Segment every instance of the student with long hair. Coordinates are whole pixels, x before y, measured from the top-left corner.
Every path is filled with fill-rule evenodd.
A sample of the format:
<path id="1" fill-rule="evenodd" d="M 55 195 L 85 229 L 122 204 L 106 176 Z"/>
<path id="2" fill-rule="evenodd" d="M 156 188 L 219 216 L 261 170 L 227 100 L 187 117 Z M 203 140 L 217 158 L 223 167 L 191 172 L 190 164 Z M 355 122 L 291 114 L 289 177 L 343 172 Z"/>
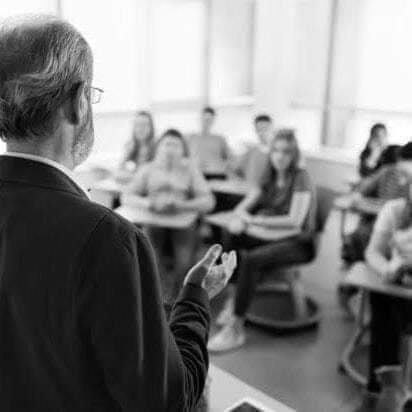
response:
<path id="1" fill-rule="evenodd" d="M 131 138 L 127 143 L 125 148 L 125 152 L 121 162 L 121 169 L 125 168 L 135 170 L 140 166 L 148 161 L 152 160 L 155 142 L 155 130 L 153 116 L 149 111 L 137 111 L 134 120 L 133 130 Z"/>
<path id="2" fill-rule="evenodd" d="M 162 136 L 156 144 L 153 161 L 141 166 L 122 199 L 123 204 L 150 209 L 157 213 L 174 214 L 185 211 L 192 211 L 200 213 L 208 213 L 214 206 L 214 198 L 204 178 L 198 168 L 189 158 L 189 150 L 186 142 L 181 133 L 174 129 L 169 129 Z M 185 229 L 176 229 L 160 227 L 147 227 L 146 229 L 157 254 L 162 278 L 164 285 L 165 300 L 167 304 L 173 303 L 187 269 L 191 263 L 195 241 L 196 232 L 193 227 Z M 167 275 L 164 263 L 164 252 L 165 241 L 171 248 L 173 264 Z"/>
<path id="3" fill-rule="evenodd" d="M 380 166 L 380 159 L 383 152 L 387 144 L 387 131 L 386 126 L 382 123 L 377 123 L 372 126 L 370 131 L 370 135 L 368 139 L 367 143 L 360 156 L 359 169 L 359 173 L 361 177 L 366 177 L 370 175 L 376 171 Z"/>
<path id="4" fill-rule="evenodd" d="M 404 197 L 387 202 L 379 214 L 366 253 L 366 259 L 369 265 L 384 282 L 401 284 L 406 281 L 411 285 L 412 260 L 412 163 L 408 164 L 404 163 L 403 167 L 405 174 L 409 180 L 409 193 Z M 366 409 L 376 406 L 381 388 L 381 383 L 378 378 L 378 374 L 382 367 L 401 367 L 401 339 L 403 331 L 412 320 L 412 304 L 408 301 L 392 296 L 376 293 L 370 293 L 369 297 L 371 312 L 370 332 L 371 336 L 367 390 L 363 403 L 357 411 L 372 410 L 376 409 Z"/>
<path id="5" fill-rule="evenodd" d="M 296 138 L 293 130 L 283 129 L 278 132 L 271 144 L 269 152 L 270 160 L 270 172 L 267 179 L 261 187 L 253 190 L 235 210 L 237 217 L 230 223 L 231 240 L 234 249 L 238 250 L 240 262 L 237 274 L 233 280 L 237 280 L 237 285 L 235 289 L 234 299 L 229 299 L 223 311 L 218 318 L 218 323 L 223 324 L 223 329 L 209 341 L 209 350 L 216 352 L 232 349 L 244 344 L 246 337 L 244 326 L 246 314 L 251 302 L 262 271 L 269 268 L 281 267 L 288 264 L 309 262 L 313 257 L 315 251 L 314 238 L 316 227 L 316 196 L 314 187 L 307 172 L 299 167 L 299 150 Z M 248 225 L 256 225 L 268 228 L 286 228 L 297 229 L 298 234 L 291 238 L 281 241 L 270 242 L 261 240 L 251 236 L 246 233 Z"/>

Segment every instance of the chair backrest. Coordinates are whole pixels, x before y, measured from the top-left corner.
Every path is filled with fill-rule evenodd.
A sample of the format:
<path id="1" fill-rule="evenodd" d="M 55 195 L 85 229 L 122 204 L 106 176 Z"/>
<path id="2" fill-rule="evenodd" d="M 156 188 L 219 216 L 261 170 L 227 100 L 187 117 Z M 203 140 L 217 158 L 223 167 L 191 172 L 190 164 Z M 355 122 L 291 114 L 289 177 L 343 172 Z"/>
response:
<path id="1" fill-rule="evenodd" d="M 317 208 L 316 225 L 316 229 L 317 233 L 321 233 L 324 229 L 328 218 L 333 207 L 334 202 L 335 198 L 342 194 L 338 192 L 323 186 L 316 186 L 317 200 Z"/>

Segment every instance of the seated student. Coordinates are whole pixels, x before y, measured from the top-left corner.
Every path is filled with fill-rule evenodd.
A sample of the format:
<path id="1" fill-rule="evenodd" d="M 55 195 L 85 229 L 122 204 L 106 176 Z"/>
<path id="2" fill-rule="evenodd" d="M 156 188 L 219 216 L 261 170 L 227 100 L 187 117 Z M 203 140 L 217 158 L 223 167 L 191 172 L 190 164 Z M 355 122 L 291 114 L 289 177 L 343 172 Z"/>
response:
<path id="1" fill-rule="evenodd" d="M 172 129 L 165 132 L 157 143 L 153 161 L 141 166 L 122 199 L 123 204 L 150 209 L 158 213 L 167 213 L 172 214 L 177 212 L 190 211 L 205 213 L 211 210 L 214 206 L 214 199 L 204 178 L 193 162 L 189 160 L 189 151 L 185 140 L 179 131 Z M 185 229 L 175 229 L 159 227 L 148 227 L 147 232 L 157 253 L 164 289 L 166 303 L 171 304 L 176 297 L 185 273 L 190 266 L 193 255 L 193 249 L 196 233 L 193 227 Z M 166 240 L 172 249 L 173 265 L 170 275 L 166 275 L 163 263 L 162 252 Z"/>
<path id="2" fill-rule="evenodd" d="M 306 171 L 299 168 L 299 148 L 293 131 L 285 129 L 278 132 L 271 144 L 269 153 L 271 166 L 268 178 L 261 188 L 256 189 L 247 196 L 235 210 L 238 217 L 231 222 L 229 230 L 232 234 L 233 247 L 239 251 L 239 269 L 237 273 L 237 286 L 234 301 L 228 300 L 225 308 L 218 319 L 218 323 L 224 323 L 223 329 L 209 341 L 209 350 L 217 352 L 235 348 L 244 344 L 246 338 L 244 326 L 245 316 L 250 305 L 262 271 L 269 268 L 281 267 L 288 264 L 309 262 L 314 256 L 315 249 L 314 238 L 316 227 L 316 196 L 314 187 Z M 245 230 L 249 224 L 263 226 L 269 228 L 293 228 L 300 229 L 300 234 L 287 240 L 271 242 L 259 240 L 246 234 Z"/>
<path id="3" fill-rule="evenodd" d="M 224 179 L 226 177 L 231 159 L 231 154 L 226 139 L 220 135 L 212 133 L 212 129 L 216 114 L 214 109 L 210 107 L 205 107 L 202 112 L 202 128 L 200 134 L 195 134 L 189 137 L 189 142 L 192 156 L 197 162 L 206 179 Z"/>
<path id="4" fill-rule="evenodd" d="M 151 160 L 153 156 L 155 140 L 155 132 L 153 118 L 149 112 L 145 111 L 138 111 L 135 116 L 134 121 L 134 125 L 131 139 L 127 142 L 124 155 L 119 168 L 133 171 L 143 164 Z"/>
<path id="5" fill-rule="evenodd" d="M 259 140 L 256 144 L 249 148 L 245 154 L 239 159 L 234 168 L 234 172 L 248 182 L 254 185 L 258 185 L 261 184 L 263 178 L 269 167 L 269 155 L 268 157 L 270 143 L 274 136 L 274 131 L 272 118 L 268 115 L 262 114 L 255 117 L 254 123 L 256 134 Z"/>
<path id="6" fill-rule="evenodd" d="M 364 196 L 379 199 L 384 201 L 404 196 L 408 190 L 407 182 L 405 179 L 403 170 L 405 163 L 412 163 L 412 144 L 408 144 L 403 147 L 394 145 L 388 146 L 382 154 L 381 158 L 382 166 L 377 172 L 362 180 L 353 196 L 353 201 L 356 202 L 358 198 Z M 367 215 L 368 216 L 362 216 L 357 228 L 351 233 L 345 236 L 344 242 L 342 248 L 342 258 L 347 265 L 355 262 L 364 260 L 364 252 L 368 243 L 376 217 Z"/>
<path id="7" fill-rule="evenodd" d="M 388 201 L 381 211 L 375 224 L 370 242 L 366 251 L 366 259 L 368 263 L 385 282 L 391 283 L 400 282 L 404 272 L 403 268 L 412 266 L 412 184 L 410 184 L 407 197 Z M 376 374 L 377 369 L 382 366 L 389 366 L 400 365 L 400 347 L 402 332 L 405 326 L 412 321 L 412 303 L 399 298 L 370 292 L 371 322 L 370 326 L 371 342 L 367 391 L 363 404 L 357 411 L 374 410 L 365 408 L 372 407 L 376 402 L 380 387 Z M 409 181 L 412 182 L 412 166 L 410 164 L 408 173 Z"/>
<path id="8" fill-rule="evenodd" d="M 359 166 L 359 173 L 361 177 L 366 177 L 370 175 L 379 169 L 380 165 L 380 159 L 381 155 L 387 144 L 387 130 L 385 125 L 381 123 L 377 123 L 372 126 L 370 131 L 370 135 L 366 145 L 362 152 L 361 151 Z"/>

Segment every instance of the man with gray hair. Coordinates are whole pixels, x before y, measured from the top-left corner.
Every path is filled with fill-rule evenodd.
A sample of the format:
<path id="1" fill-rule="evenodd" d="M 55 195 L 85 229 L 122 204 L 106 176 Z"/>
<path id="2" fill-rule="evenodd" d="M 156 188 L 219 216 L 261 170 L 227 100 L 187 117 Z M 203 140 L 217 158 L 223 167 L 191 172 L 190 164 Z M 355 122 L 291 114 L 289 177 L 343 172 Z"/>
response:
<path id="1" fill-rule="evenodd" d="M 7 145 L 7 153 L 0 157 L 0 408 L 1 412 L 28 411 L 100 411 L 189 411 L 194 407 L 202 392 L 207 371 L 208 359 L 206 345 L 209 327 L 209 299 L 223 288 L 235 265 L 235 256 L 223 254 L 221 265 L 214 265 L 221 252 L 220 245 L 213 246 L 199 263 L 187 274 L 183 288 L 167 323 L 163 309 L 154 254 L 146 237 L 131 224 L 109 210 L 90 201 L 87 193 L 74 181 L 72 169 L 86 159 L 93 145 L 92 103 L 97 102 L 99 90 L 92 86 L 92 53 L 85 39 L 68 23 L 52 17 L 32 17 L 3 24 L 0 30 L 0 135 Z"/>

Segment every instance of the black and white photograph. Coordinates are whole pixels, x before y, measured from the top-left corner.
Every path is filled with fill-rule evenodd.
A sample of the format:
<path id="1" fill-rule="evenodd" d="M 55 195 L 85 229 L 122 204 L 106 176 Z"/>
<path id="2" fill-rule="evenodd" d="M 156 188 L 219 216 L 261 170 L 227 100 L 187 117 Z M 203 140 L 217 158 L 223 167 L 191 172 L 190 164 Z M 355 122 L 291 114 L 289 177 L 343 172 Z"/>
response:
<path id="1" fill-rule="evenodd" d="M 0 412 L 412 412 L 412 0 L 0 0 Z"/>

